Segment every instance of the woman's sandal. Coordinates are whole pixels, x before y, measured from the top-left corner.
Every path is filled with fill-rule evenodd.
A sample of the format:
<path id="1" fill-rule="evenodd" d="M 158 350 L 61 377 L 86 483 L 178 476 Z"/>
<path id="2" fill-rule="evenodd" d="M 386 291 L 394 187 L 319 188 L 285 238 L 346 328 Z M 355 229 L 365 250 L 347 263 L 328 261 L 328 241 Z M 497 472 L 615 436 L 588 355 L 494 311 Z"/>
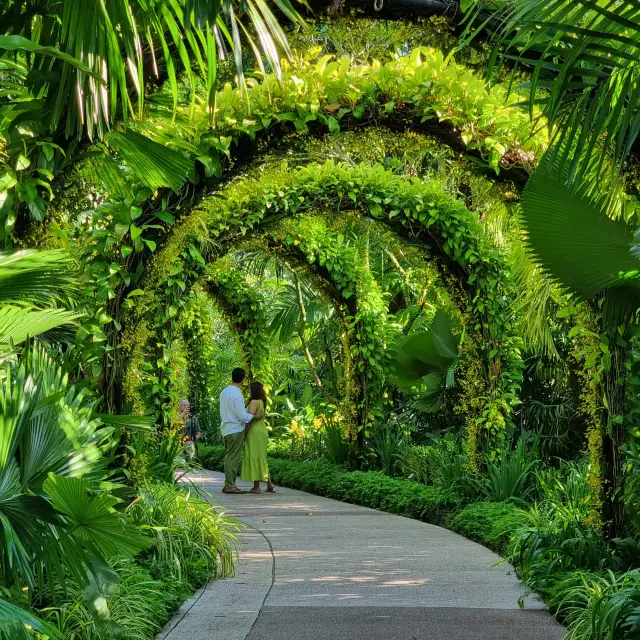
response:
<path id="1" fill-rule="evenodd" d="M 248 492 L 248 493 L 258 495 L 262 492 L 261 491 L 259 488 L 258 490 L 250 489 Z"/>
<path id="2" fill-rule="evenodd" d="M 266 490 L 266 492 L 271 493 L 275 493 L 275 486 L 273 483 L 269 489 L 269 486 Z"/>

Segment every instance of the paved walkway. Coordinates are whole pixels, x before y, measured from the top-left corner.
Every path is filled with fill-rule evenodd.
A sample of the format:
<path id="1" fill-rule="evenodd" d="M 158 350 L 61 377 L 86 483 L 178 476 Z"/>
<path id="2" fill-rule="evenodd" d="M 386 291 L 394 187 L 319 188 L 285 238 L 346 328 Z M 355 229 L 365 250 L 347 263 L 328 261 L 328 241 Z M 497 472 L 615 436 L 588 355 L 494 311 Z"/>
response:
<path id="1" fill-rule="evenodd" d="M 421 522 L 280 487 L 275 494 L 247 495 L 223 495 L 221 473 L 204 472 L 190 475 L 190 479 L 222 501 L 230 514 L 249 526 L 241 536 L 240 560 L 234 578 L 213 581 L 184 605 L 158 638 L 162 640 L 475 640 L 556 640 L 562 637 L 563 629 L 548 615 L 535 597 L 524 598 L 525 610 L 517 604 L 525 593 L 510 566 L 489 550 L 447 530 Z"/>

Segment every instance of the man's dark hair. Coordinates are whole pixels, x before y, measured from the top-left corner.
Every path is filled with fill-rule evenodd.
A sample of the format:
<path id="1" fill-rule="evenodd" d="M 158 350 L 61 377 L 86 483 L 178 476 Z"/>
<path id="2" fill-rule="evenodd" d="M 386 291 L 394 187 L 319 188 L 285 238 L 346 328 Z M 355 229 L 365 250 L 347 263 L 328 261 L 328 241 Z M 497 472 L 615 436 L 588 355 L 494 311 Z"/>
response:
<path id="1" fill-rule="evenodd" d="M 243 382 L 245 378 L 246 374 L 245 375 L 245 370 L 241 368 L 235 368 L 232 372 L 232 380 L 233 382 L 238 384 Z"/>

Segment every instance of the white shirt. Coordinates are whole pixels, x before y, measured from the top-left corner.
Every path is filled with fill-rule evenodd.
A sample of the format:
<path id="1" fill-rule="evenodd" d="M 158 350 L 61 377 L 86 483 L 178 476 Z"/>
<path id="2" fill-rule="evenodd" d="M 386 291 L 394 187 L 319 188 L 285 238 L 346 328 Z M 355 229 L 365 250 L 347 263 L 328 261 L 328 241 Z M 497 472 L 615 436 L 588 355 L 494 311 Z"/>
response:
<path id="1" fill-rule="evenodd" d="M 245 425 L 253 419 L 253 415 L 249 414 L 245 409 L 244 400 L 242 393 L 238 387 L 231 385 L 223 390 L 220 395 L 220 404 L 221 430 L 223 437 L 229 435 L 240 433 L 245 429 Z"/>

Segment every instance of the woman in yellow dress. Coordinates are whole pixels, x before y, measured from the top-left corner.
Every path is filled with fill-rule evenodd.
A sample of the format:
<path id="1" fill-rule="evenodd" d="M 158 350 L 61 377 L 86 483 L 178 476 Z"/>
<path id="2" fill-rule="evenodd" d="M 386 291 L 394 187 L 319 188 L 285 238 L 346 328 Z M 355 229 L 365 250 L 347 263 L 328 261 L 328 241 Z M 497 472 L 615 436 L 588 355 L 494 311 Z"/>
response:
<path id="1" fill-rule="evenodd" d="M 267 483 L 267 492 L 274 492 L 274 485 L 270 479 L 267 458 L 268 433 L 264 417 L 258 419 L 254 419 L 246 425 L 244 450 L 241 471 L 241 480 L 246 481 L 253 481 L 254 485 L 249 493 L 260 494 L 260 481 Z M 248 407 L 248 413 L 265 413 L 265 400 L 266 396 L 264 385 L 257 381 L 253 381 L 250 386 L 251 399 Z"/>

